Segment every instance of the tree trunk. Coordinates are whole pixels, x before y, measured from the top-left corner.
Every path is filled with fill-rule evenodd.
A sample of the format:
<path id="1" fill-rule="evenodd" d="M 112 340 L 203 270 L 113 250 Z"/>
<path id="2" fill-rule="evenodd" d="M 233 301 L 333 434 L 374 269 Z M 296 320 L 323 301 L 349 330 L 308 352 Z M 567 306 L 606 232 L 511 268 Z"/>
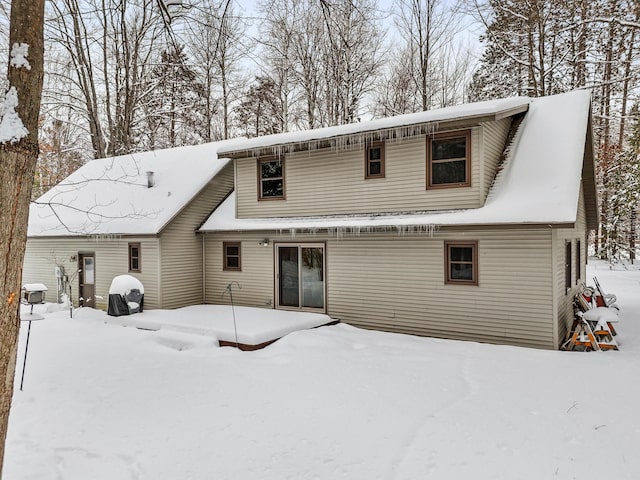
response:
<path id="1" fill-rule="evenodd" d="M 22 62 L 9 62 L 8 77 L 10 88 L 16 88 L 18 103 L 15 110 L 29 134 L 17 140 L 8 140 L 0 145 L 0 245 L 0 378 L 4 379 L 0 393 L 0 467 L 1 471 L 15 371 L 19 322 L 20 289 L 27 228 L 28 210 L 38 152 L 38 119 L 43 78 L 43 38 L 44 0 L 12 0 L 9 45 L 28 44 L 27 59 L 30 69 Z"/>

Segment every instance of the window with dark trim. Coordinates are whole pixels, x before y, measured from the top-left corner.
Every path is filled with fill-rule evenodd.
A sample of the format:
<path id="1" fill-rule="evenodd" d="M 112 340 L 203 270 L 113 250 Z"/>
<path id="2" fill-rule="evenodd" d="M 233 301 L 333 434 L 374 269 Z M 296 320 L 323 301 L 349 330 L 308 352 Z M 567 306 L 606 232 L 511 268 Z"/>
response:
<path id="1" fill-rule="evenodd" d="M 365 179 L 381 178 L 385 178 L 385 145 L 383 141 L 369 143 L 365 148 Z"/>
<path id="2" fill-rule="evenodd" d="M 576 250 L 575 254 L 576 268 L 576 284 L 580 283 L 581 277 L 581 264 L 582 266 L 581 257 L 581 243 L 580 239 L 576 239 Z"/>
<path id="3" fill-rule="evenodd" d="M 571 241 L 566 241 L 565 244 L 565 290 L 569 290 L 572 285 L 572 246 Z"/>
<path id="4" fill-rule="evenodd" d="M 440 188 L 465 187 L 471 185 L 470 175 L 471 151 L 471 133 L 469 129 L 464 131 L 448 132 L 432 135 L 427 138 L 427 188 Z"/>
<path id="5" fill-rule="evenodd" d="M 223 242 L 223 270 L 228 271 L 241 271 L 241 242 Z"/>
<path id="6" fill-rule="evenodd" d="M 478 241 L 445 241 L 445 284 L 473 285 L 478 285 L 478 261 L 477 257 L 478 245 Z"/>
<path id="7" fill-rule="evenodd" d="M 258 197 L 260 200 L 281 199 L 285 199 L 285 163 L 283 157 L 268 157 L 258 159 Z"/>
<path id="8" fill-rule="evenodd" d="M 140 243 L 129 243 L 128 246 L 129 270 L 129 272 L 141 272 L 141 252 Z"/>

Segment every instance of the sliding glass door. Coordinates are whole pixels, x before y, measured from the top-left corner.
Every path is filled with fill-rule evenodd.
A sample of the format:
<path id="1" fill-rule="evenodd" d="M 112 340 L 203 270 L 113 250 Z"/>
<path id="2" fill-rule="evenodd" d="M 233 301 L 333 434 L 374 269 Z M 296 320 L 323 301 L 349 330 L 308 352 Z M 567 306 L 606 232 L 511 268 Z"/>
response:
<path id="1" fill-rule="evenodd" d="M 277 304 L 278 308 L 307 310 L 325 312 L 325 257 L 323 244 L 276 244 L 276 270 Z"/>

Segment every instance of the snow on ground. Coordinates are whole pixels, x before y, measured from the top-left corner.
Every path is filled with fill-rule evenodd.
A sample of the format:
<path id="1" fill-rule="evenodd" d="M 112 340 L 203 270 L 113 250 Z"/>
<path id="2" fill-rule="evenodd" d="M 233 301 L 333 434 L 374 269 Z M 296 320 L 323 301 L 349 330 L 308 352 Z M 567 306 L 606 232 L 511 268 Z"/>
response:
<path id="1" fill-rule="evenodd" d="M 612 271 L 601 264 L 589 268 L 590 277 L 596 273 L 605 290 L 617 294 L 621 309 L 619 352 L 559 352 L 412 337 L 357 329 L 344 324 L 297 332 L 258 352 L 242 352 L 232 348 L 216 348 L 203 337 L 168 331 L 153 332 L 104 324 L 102 313 L 82 308 L 72 320 L 62 311 L 32 325 L 24 391 L 15 391 L 8 435 L 4 479 L 154 479 L 409 479 L 426 478 L 449 479 L 564 479 L 640 479 L 640 382 L 640 271 Z M 188 337 L 201 338 L 186 350 L 174 347 Z M 20 342 L 18 376 L 26 333 L 24 328 Z"/>

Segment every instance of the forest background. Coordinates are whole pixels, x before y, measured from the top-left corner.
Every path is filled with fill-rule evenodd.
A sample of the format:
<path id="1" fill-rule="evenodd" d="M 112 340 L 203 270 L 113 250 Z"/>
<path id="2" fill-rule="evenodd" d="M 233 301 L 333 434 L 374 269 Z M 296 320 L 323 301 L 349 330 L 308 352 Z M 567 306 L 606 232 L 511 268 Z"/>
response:
<path id="1" fill-rule="evenodd" d="M 601 215 L 599 232 L 591 240 L 595 254 L 611 260 L 635 259 L 638 203 L 640 196 L 640 1 L 634 0 L 386 0 L 264 0 L 258 3 L 235 0 L 58 0 L 46 3 L 44 85 L 39 126 L 40 153 L 33 192 L 35 198 L 90 159 L 229 138 L 260 135 L 349 123 L 372 118 L 432 109 L 473 101 L 520 95 L 535 97 L 584 88 L 592 90 L 598 188 Z M 0 54 L 8 58 L 9 1 L 0 0 Z"/>

